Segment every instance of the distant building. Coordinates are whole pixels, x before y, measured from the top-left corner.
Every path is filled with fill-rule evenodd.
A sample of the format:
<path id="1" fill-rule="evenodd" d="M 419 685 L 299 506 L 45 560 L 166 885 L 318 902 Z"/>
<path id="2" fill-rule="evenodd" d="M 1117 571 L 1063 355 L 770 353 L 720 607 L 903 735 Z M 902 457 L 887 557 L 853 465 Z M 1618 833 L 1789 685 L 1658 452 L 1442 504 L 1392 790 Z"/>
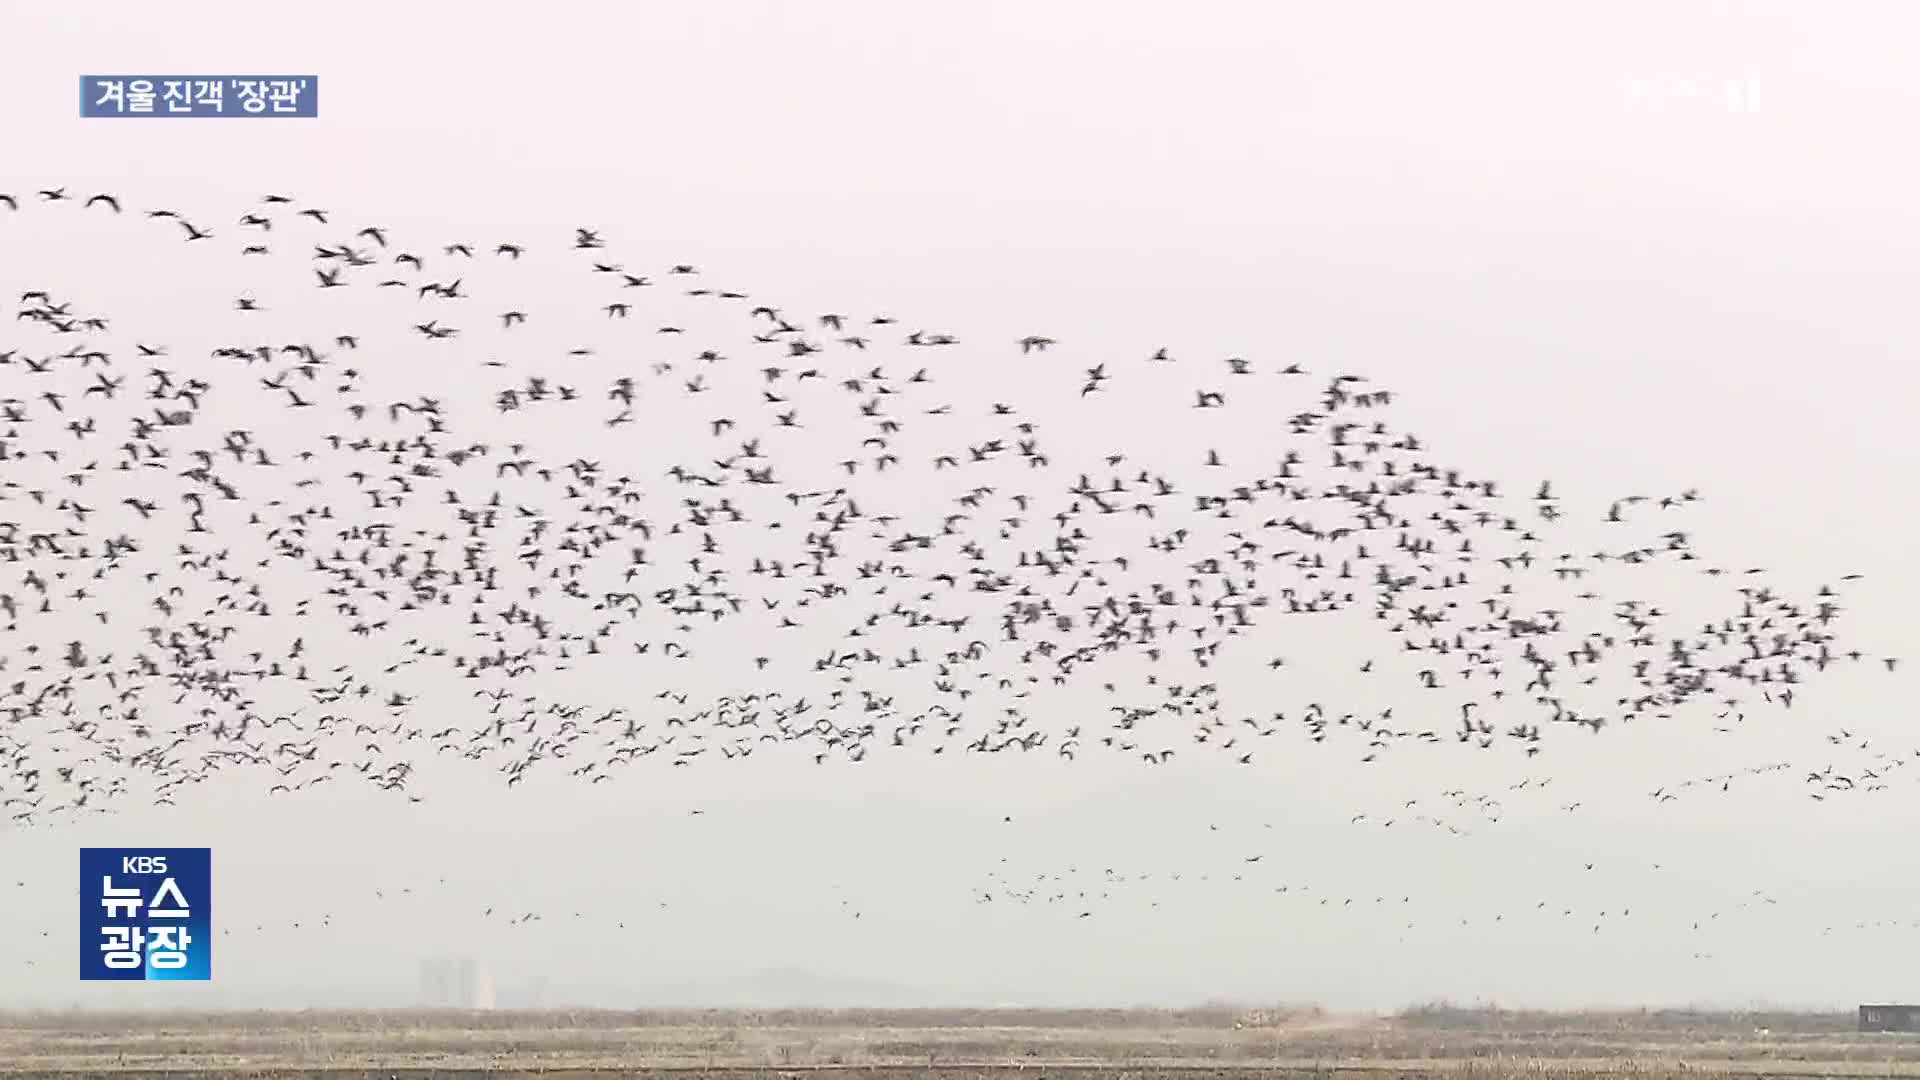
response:
<path id="1" fill-rule="evenodd" d="M 1858 1006 L 1858 1029 L 1863 1032 L 1920 1032 L 1920 1005 L 1879 1004 Z"/>
<path id="2" fill-rule="evenodd" d="M 490 1010 L 496 1007 L 496 995 L 493 980 L 489 972 L 483 969 L 478 972 L 471 1007 L 476 1009 Z"/>
<path id="3" fill-rule="evenodd" d="M 477 1009 L 491 1009 L 495 1003 L 490 975 L 480 969 L 473 958 L 440 956 L 423 959 L 420 963 L 421 1004 L 428 1007 Z"/>

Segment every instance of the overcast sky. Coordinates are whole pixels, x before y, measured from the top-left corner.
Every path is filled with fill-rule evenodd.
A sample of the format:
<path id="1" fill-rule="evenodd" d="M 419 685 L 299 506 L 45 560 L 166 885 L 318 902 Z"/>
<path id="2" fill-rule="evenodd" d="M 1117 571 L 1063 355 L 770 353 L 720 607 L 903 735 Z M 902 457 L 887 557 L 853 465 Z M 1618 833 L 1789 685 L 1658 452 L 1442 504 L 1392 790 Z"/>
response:
<path id="1" fill-rule="evenodd" d="M 1858 572 L 1838 634 L 1878 658 L 1913 645 L 1914 290 L 1920 283 L 1912 11 L 1885 4 L 831 3 L 332 4 L 299 13 L 247 3 L 35 5 L 10 14 L 0 185 L 23 203 L 0 217 L 0 292 L 48 287 L 112 318 L 117 342 L 169 342 L 181 373 L 235 334 L 234 296 L 262 298 L 243 340 L 327 340 L 346 308 L 320 310 L 305 250 L 375 223 L 409 249 L 525 243 L 525 265 L 474 267 L 471 351 L 498 309 L 524 307 L 544 356 L 590 341 L 609 358 L 581 384 L 595 398 L 621 362 L 600 289 L 567 247 L 576 226 L 602 230 L 609 259 L 659 277 L 673 263 L 805 319 L 831 311 L 958 335 L 937 376 L 964 400 L 1031 403 L 1061 461 L 1123 451 L 1138 465 L 1191 477 L 1207 448 L 1270 462 L 1287 448 L 1280 365 L 1365 374 L 1438 457 L 1521 490 L 1552 476 L 1571 515 L 1567 549 L 1603 547 L 1609 499 L 1700 489 L 1686 524 L 1703 559 L 1756 568 L 1800 594 Z M 885 753 L 816 765 L 807 753 L 634 769 L 590 787 L 554 769 L 508 791 L 492 769 L 423 761 L 416 804 L 355 785 L 266 797 L 270 774 L 233 770 L 176 795 L 179 805 L 0 833 L 0 1001 L 193 1004 L 306 986 L 315 997 L 410 991 L 421 956 L 467 953 L 505 986 L 545 976 L 556 999 L 619 1005 L 666 985 L 725 999 L 734 980 L 779 967 L 892 985 L 899 999 L 1118 1004 L 1226 997 L 1375 1009 L 1440 998 L 1512 1004 L 1839 1003 L 1910 995 L 1919 761 L 1876 790 L 1812 801 L 1805 773 L 1914 755 L 1908 673 L 1862 664 L 1808 685 L 1790 713 L 1751 703 L 1738 723 L 1699 701 L 1668 722 L 1549 732 L 1540 757 L 1410 744 L 1363 764 L 1360 743 L 1276 734 L 1246 767 L 1212 752 L 1152 768 L 1127 755 Z M 213 846 L 220 939 L 212 985 L 83 986 L 75 973 L 77 846 Z M 1264 715 L 1327 699 L 1450 730 L 1454 706 L 1358 675 L 1367 625 L 1315 631 L 1280 619 L 1237 643 L 1214 675 L 1237 708 Z M 80 120 L 77 76 L 136 72 L 318 74 L 319 119 L 248 123 Z M 486 421 L 490 386 L 404 331 L 410 296 L 386 318 L 396 336 L 353 360 L 393 386 L 465 402 Z M 271 190 L 333 213 L 332 232 L 276 223 L 276 256 L 251 263 L 137 216 L 162 205 L 225 234 Z M 647 713 L 658 688 L 737 688 L 740 657 L 683 680 L 637 664 L 542 684 Z M 747 324 L 659 291 L 634 322 L 683 324 L 688 346 L 748 355 Z M 670 445 L 583 432 L 608 468 L 654 484 L 667 453 L 698 464 L 721 451 Z M 1723 610 L 1729 588 L 1667 566 L 1632 583 L 1634 596 Z M 1204 424 L 1187 405 L 1233 355 L 1271 376 Z M 117 192 L 122 220 L 38 205 L 33 189 Z M 1108 724 L 1096 689 L 1048 698 L 1049 726 Z M 448 724 L 472 725 L 464 686 L 421 681 Z M 1789 762 L 1659 803 L 1654 789 Z M 1105 362 L 1115 393 L 1082 403 L 1079 372 Z M 557 421 L 530 437 L 560 462 L 574 433 Z M 897 350 L 871 359 L 906 372 L 931 360 Z M 1030 333 L 1061 343 L 1024 359 L 1012 342 Z M 0 350 L 45 343 L 10 323 Z M 0 369 L 0 396 L 20 396 L 18 366 Z M 1277 653 L 1300 681 L 1269 677 Z M 1164 345 L 1178 373 L 1145 362 Z"/>

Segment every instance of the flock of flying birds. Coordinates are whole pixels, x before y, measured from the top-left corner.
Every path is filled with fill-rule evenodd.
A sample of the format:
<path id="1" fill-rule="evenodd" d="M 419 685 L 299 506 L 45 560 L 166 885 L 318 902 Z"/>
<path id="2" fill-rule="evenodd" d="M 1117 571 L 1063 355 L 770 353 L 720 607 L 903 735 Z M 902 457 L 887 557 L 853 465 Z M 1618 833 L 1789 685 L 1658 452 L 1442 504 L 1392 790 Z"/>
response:
<path id="1" fill-rule="evenodd" d="M 1838 639 L 1847 574 L 1804 594 L 1697 552 L 1686 519 L 1697 491 L 1625 496 L 1584 512 L 1564 506 L 1551 481 L 1513 485 L 1448 463 L 1396 420 L 1392 391 L 1313 363 L 1185 356 L 1169 346 L 1084 365 L 1046 334 L 984 343 L 877 315 L 801 314 L 677 263 L 636 266 L 591 227 L 557 237 L 413 246 L 398 232 L 273 195 L 226 223 L 59 188 L 0 196 L 0 233 L 27 215 L 67 215 L 75 234 L 112 230 L 177 253 L 176 283 L 246 274 L 249 292 L 214 298 L 168 294 L 198 340 L 161 340 L 54 281 L 21 280 L 0 368 L 0 818 L 27 826 L 137 798 L 164 803 L 222 770 L 259 769 L 268 794 L 357 779 L 417 801 L 426 762 L 478 763 L 512 787 L 540 770 L 601 784 L 649 760 L 684 767 L 795 751 L 822 765 L 891 753 L 1121 755 L 1152 765 L 1202 753 L 1250 766 L 1275 737 L 1353 740 L 1365 761 L 1410 743 L 1539 755 L 1556 728 L 1588 733 L 1701 708 L 1725 717 L 1764 701 L 1786 709 L 1824 671 L 1895 664 Z M 1345 682 L 1354 689 L 1397 679 L 1417 706 L 1305 696 L 1287 686 L 1324 624 L 1340 624 L 1370 643 Z M 1075 420 L 1132 382 L 1164 411 L 1190 412 L 1195 445 L 1132 446 L 1111 433 L 1142 411 Z M 1719 608 L 1689 615 L 1663 597 L 1680 574 L 1708 578 Z M 1611 539 L 1597 550 L 1565 537 L 1570 521 Z M 1018 378 L 980 379 L 991 362 L 1017 365 Z"/>
<path id="2" fill-rule="evenodd" d="M 1236 838 L 1256 853 L 1227 858 L 1195 852 L 1172 864 L 1018 866 L 1003 856 L 970 891 L 969 902 L 983 915 L 998 909 L 1046 915 L 1070 924 L 1104 915 L 1185 914 L 1197 903 L 1213 909 L 1236 893 L 1289 920 L 1335 918 L 1348 931 L 1371 936 L 1396 935 L 1398 945 L 1448 935 L 1499 935 L 1557 930 L 1616 940 L 1650 934 L 1686 942 L 1685 959 L 1711 962 L 1746 935 L 1803 935 L 1821 942 L 1920 930 L 1920 919 L 1824 915 L 1791 898 L 1733 883 L 1693 884 L 1639 900 L 1601 886 L 1558 888 L 1539 882 L 1521 884 L 1493 898 L 1435 895 L 1398 886 L 1385 890 L 1309 880 L 1261 853 L 1261 841 L 1274 824 L 1247 825 Z M 581 934 L 603 948 L 618 935 L 661 923 L 689 905 L 677 896 L 626 900 L 611 911 L 601 904 L 555 904 L 485 896 L 497 890 L 440 877 L 354 888 L 351 895 L 291 897 L 221 928 L 219 937 L 231 944 L 284 945 L 288 935 L 339 933 L 356 927 L 454 926 L 498 940 L 500 935 Z M 819 933 L 835 918 L 858 930 L 870 904 L 857 888 L 835 882 L 810 898 L 788 890 L 779 900 L 782 911 L 797 917 L 811 905 L 826 905 L 805 915 Z M 1630 865 L 1579 864 L 1587 878 L 1669 874 L 1673 868 L 1635 858 Z M 18 958 L 23 969 L 41 968 L 48 957 L 25 952 Z M 36 937 L 51 941 L 54 930 L 40 929 Z"/>

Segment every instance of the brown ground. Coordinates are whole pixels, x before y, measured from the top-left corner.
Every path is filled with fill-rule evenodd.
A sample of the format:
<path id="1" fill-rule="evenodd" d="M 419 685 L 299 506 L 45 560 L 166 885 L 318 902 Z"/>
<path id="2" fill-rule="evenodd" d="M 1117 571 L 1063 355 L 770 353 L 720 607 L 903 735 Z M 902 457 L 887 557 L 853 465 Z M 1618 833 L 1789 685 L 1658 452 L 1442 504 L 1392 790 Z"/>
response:
<path id="1" fill-rule="evenodd" d="M 0 1075 L 221 1077 L 426 1078 L 478 1074 L 602 1077 L 671 1072 L 713 1080 L 848 1072 L 848 1080 L 907 1080 L 912 1077 L 1074 1080 L 1192 1080 L 1280 1075 L 1288 1080 L 1537 1080 L 1623 1076 L 1652 1080 L 1709 1073 L 1713 1077 L 1920 1077 L 1920 1036 L 1857 1034 L 1851 1014 L 1639 1012 L 1540 1013 L 1427 1009 L 1392 1017 L 1340 1016 L 1316 1010 L 1051 1010 L 431 1012 L 427 1011 L 176 1014 L 0 1013 Z"/>

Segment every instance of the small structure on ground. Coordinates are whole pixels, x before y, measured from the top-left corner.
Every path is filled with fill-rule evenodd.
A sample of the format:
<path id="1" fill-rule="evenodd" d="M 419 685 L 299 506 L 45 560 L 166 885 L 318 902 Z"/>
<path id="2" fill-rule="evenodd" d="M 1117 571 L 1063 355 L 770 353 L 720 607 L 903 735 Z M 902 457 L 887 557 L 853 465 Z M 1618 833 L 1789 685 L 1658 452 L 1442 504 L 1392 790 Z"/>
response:
<path id="1" fill-rule="evenodd" d="M 1920 1005 L 1878 1004 L 1858 1006 L 1858 1030 L 1864 1032 L 1920 1032 Z"/>

